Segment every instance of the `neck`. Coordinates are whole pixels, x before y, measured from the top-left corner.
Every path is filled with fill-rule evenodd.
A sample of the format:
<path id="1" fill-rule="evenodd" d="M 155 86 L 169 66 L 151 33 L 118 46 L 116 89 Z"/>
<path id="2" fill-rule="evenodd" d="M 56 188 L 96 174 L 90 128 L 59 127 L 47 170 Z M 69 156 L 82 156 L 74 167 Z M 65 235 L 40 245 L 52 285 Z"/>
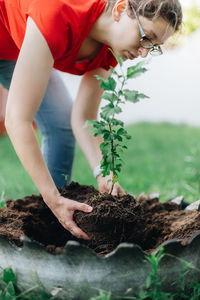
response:
<path id="1" fill-rule="evenodd" d="M 100 43 L 110 46 L 110 41 L 112 36 L 111 31 L 112 33 L 112 25 L 113 23 L 112 16 L 107 14 L 104 11 L 96 21 L 93 26 L 89 34 L 89 37 Z"/>

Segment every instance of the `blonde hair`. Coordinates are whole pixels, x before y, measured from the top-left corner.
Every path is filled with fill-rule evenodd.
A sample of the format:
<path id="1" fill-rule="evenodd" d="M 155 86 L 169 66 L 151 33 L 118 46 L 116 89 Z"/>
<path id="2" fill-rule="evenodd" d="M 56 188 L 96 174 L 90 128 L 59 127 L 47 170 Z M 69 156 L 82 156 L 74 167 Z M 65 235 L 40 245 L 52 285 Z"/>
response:
<path id="1" fill-rule="evenodd" d="M 169 25 L 173 27 L 175 31 L 175 32 L 179 30 L 182 23 L 183 16 L 182 13 L 182 9 L 179 0 L 127 0 L 131 2 L 137 14 L 147 18 L 153 21 L 159 18 L 162 18 L 169 23 Z M 117 1 L 118 0 L 107 0 L 107 4 L 106 9 L 107 11 L 111 11 Z M 134 15 L 130 7 L 129 6 L 128 14 L 130 17 L 134 17 Z"/>

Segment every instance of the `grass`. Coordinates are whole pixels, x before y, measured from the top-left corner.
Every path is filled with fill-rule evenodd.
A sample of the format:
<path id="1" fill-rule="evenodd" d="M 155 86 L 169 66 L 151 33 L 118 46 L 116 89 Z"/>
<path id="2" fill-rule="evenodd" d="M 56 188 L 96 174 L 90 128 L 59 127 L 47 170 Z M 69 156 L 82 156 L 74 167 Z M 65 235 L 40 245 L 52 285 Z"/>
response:
<path id="1" fill-rule="evenodd" d="M 139 123 L 141 124 L 132 125 L 127 128 L 129 132 L 132 136 L 132 140 L 128 144 L 129 149 L 125 152 L 124 157 L 125 165 L 123 166 L 120 178 L 120 184 L 128 193 L 136 195 L 143 192 L 147 193 L 154 192 L 160 193 L 161 197 L 161 201 L 165 201 L 169 198 L 179 195 L 184 195 L 186 199 L 191 202 L 197 200 L 199 196 L 199 192 L 195 184 L 189 181 L 186 175 L 186 166 L 185 157 L 190 153 L 191 149 L 198 146 L 200 129 L 183 125 L 178 126 L 164 123 L 159 124 Z M 30 194 L 38 193 L 30 178 L 26 173 L 18 159 L 10 142 L 8 136 L 0 137 L 0 196 L 2 196 L 14 199 L 23 197 Z M 91 184 L 97 187 L 96 182 L 86 160 L 77 146 L 75 160 L 74 164 L 73 179 L 81 184 Z"/>

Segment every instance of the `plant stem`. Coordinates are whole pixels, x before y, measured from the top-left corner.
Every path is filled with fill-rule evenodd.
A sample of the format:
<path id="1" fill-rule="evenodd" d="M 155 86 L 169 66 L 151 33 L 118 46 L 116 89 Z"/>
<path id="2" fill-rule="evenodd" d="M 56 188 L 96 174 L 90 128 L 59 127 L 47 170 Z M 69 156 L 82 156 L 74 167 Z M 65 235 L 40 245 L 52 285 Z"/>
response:
<path id="1" fill-rule="evenodd" d="M 115 164 L 114 158 L 114 154 L 113 156 L 114 150 L 113 152 L 114 146 L 114 142 L 112 137 L 111 143 L 111 147 L 112 159 L 113 171 L 113 175 L 111 176 L 114 176 L 114 162 Z M 114 185 L 113 181 L 112 179 L 112 184 L 111 189 L 109 194 L 112 194 L 113 189 Z M 109 126 L 110 134 L 112 134 L 112 128 L 110 123 Z"/>
<path id="2" fill-rule="evenodd" d="M 112 193 L 114 187 L 115 181 L 114 183 L 113 177 L 115 174 L 115 166 L 114 162 L 115 164 L 114 153 L 114 139 L 112 139 L 111 142 L 111 147 L 112 159 L 113 171 L 112 180 L 112 184 L 111 189 L 109 194 L 113 194 Z M 122 68 L 121 67 L 121 71 L 123 75 L 123 81 L 121 83 L 121 89 L 119 90 L 123 90 L 124 84 L 125 86 L 126 77 L 124 76 Z M 117 97 L 118 99 L 116 104 L 115 106 L 117 107 L 120 101 L 120 97 L 119 92 L 118 90 Z M 112 125 L 111 127 L 112 121 L 109 125 L 110 134 L 112 134 Z M 113 120 L 114 116 L 114 114 L 112 117 Z"/>

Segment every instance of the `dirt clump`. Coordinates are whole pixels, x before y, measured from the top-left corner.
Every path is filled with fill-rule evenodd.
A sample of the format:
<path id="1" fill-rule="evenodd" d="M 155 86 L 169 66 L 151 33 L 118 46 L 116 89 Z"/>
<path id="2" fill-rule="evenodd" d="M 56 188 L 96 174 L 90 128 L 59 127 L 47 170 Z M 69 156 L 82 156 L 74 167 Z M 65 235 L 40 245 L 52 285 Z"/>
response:
<path id="1" fill-rule="evenodd" d="M 184 211 L 176 204 L 171 202 L 159 203 L 158 199 L 143 195 L 136 197 L 129 195 L 117 197 L 106 194 L 101 194 L 91 186 L 80 185 L 73 182 L 64 188 L 61 193 L 64 197 L 89 204 L 93 207 L 92 213 L 85 213 L 77 210 L 74 215 L 74 219 L 78 226 L 90 236 L 90 241 L 79 240 L 100 255 L 104 255 L 115 249 L 121 242 L 137 243 L 145 252 L 149 253 L 163 242 L 175 238 L 181 238 L 184 246 L 190 237 L 200 229 L 200 212 L 195 210 L 189 211 Z M 41 196 L 32 195 L 15 201 L 9 200 L 4 208 L 0 209 L 0 235 L 5 237 L 11 242 L 22 248 L 23 243 L 20 238 L 26 236 L 35 241 L 45 246 L 50 253 L 57 254 L 61 253 L 67 241 L 72 240 L 78 240 L 66 230 L 61 225 L 48 207 L 43 201 Z"/>

